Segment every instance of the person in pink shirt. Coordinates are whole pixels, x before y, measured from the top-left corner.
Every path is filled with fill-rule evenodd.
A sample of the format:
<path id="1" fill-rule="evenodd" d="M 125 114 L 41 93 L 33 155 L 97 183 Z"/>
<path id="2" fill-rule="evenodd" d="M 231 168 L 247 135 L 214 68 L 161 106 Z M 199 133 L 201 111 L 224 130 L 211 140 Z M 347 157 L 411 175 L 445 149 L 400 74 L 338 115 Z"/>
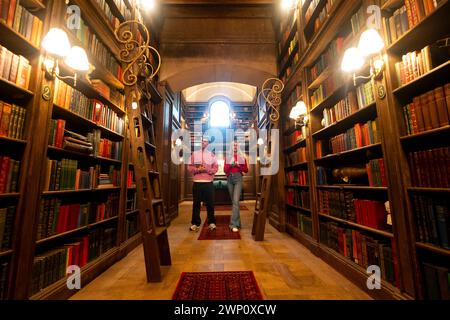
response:
<path id="1" fill-rule="evenodd" d="M 213 184 L 214 176 L 218 170 L 218 164 L 215 155 L 206 149 L 210 141 L 204 138 L 202 141 L 202 150 L 195 151 L 191 156 L 189 160 L 188 170 L 193 176 L 193 207 L 190 231 L 198 231 L 201 224 L 200 210 L 202 201 L 206 204 L 208 221 L 210 230 L 216 230 L 216 222 L 214 210 L 214 188 Z"/>
<path id="2" fill-rule="evenodd" d="M 234 142 L 233 148 L 233 156 L 231 162 L 226 157 L 224 167 L 224 171 L 227 175 L 227 182 L 228 188 L 232 202 L 232 214 L 229 227 L 234 232 L 238 232 L 241 227 L 240 210 L 240 204 L 239 202 L 242 190 L 243 184 L 243 175 L 248 172 L 248 167 L 246 158 L 238 153 L 238 146 L 237 142 Z"/>

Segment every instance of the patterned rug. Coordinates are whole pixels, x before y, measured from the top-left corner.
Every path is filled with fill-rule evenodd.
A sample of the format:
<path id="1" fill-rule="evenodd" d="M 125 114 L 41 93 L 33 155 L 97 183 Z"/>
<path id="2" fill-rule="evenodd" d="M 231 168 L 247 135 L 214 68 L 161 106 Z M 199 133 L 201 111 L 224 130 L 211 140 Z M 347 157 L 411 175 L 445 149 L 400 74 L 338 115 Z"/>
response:
<path id="1" fill-rule="evenodd" d="M 216 230 L 211 231 L 208 227 L 208 220 L 204 223 L 199 235 L 198 240 L 234 240 L 241 239 L 240 232 L 233 232 L 229 229 L 229 225 L 231 216 L 229 215 L 216 215 Z"/>
<path id="2" fill-rule="evenodd" d="M 245 271 L 243 272 L 201 272 L 197 273 L 185 272 L 182 273 L 172 298 L 174 300 L 264 300 L 252 271 Z"/>
<path id="3" fill-rule="evenodd" d="M 214 210 L 217 211 L 232 211 L 232 205 L 216 205 L 215 207 L 214 205 Z M 248 211 L 249 209 L 244 205 L 240 205 L 240 210 L 244 210 Z M 206 206 L 202 206 L 201 209 L 201 211 L 205 212 L 207 211 Z"/>

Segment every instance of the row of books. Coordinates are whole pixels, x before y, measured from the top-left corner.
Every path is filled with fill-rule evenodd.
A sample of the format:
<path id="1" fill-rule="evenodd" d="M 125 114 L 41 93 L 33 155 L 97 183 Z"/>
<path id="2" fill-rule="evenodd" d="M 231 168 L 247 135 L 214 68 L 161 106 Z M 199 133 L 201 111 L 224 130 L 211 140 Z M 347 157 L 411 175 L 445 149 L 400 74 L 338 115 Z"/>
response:
<path id="1" fill-rule="evenodd" d="M 280 24 L 280 38 L 278 50 L 279 50 L 279 54 L 281 54 L 283 49 L 285 46 L 291 34 L 293 28 L 295 28 L 297 23 L 297 12 L 295 9 L 294 12 L 293 19 L 281 19 Z M 297 36 L 297 32 L 293 32 L 296 34 L 293 36 Z"/>
<path id="2" fill-rule="evenodd" d="M 371 81 L 369 81 L 365 83 L 358 86 L 357 85 L 356 91 L 358 104 L 360 108 L 362 108 L 371 104 L 375 102 L 375 96 L 374 91 L 375 93 L 374 83 Z"/>
<path id="3" fill-rule="evenodd" d="M 301 171 L 292 171 L 287 173 L 287 183 L 290 185 L 299 185 L 306 186 L 309 184 L 308 179 L 308 171 L 304 170 L 299 170 Z"/>
<path id="4" fill-rule="evenodd" d="M 329 150 L 333 154 L 339 153 L 375 144 L 380 142 L 379 131 L 377 127 L 377 119 L 363 124 L 358 123 L 354 127 L 349 129 L 344 133 L 334 137 L 330 138 L 329 143 L 321 140 L 316 141 L 316 156 L 318 159 L 327 155 Z"/>
<path id="5" fill-rule="evenodd" d="M 339 190 L 320 190 L 318 194 L 318 198 L 319 202 L 318 205 L 320 213 L 328 215 L 349 221 L 356 222 L 356 218 L 353 193 L 349 191 Z"/>
<path id="6" fill-rule="evenodd" d="M 366 29 L 369 16 L 368 13 L 368 6 L 369 4 L 363 3 L 356 13 L 353 14 L 350 23 L 351 21 L 352 32 L 353 36 L 357 36 L 362 30 Z M 371 0 L 370 5 L 380 7 L 380 0 Z"/>
<path id="7" fill-rule="evenodd" d="M 34 45 L 38 48 L 40 45 L 43 26 L 43 22 L 37 17 L 33 15 L 24 7 L 20 4 L 20 0 L 2 0 L 0 3 L 0 20 L 4 21 L 7 25 L 17 32 L 23 36 Z"/>
<path id="8" fill-rule="evenodd" d="M 421 95 L 413 98 L 411 103 L 403 107 L 403 110 L 407 132 L 410 135 L 446 126 L 450 124 L 450 83 L 442 87 L 437 88 Z"/>
<path id="9" fill-rule="evenodd" d="M 311 82 L 318 78 L 327 67 L 332 65 L 337 57 L 341 55 L 343 51 L 344 47 L 344 37 L 338 37 L 333 40 L 326 50 L 319 58 L 314 65 L 310 70 L 310 76 Z"/>
<path id="10" fill-rule="evenodd" d="M 0 45 L 0 78 L 2 78 L 17 85 L 19 87 L 26 89 L 28 90 L 30 81 L 32 68 L 30 64 L 28 59 L 21 55 L 17 55 L 10 51 L 6 48 Z"/>
<path id="11" fill-rule="evenodd" d="M 120 117 L 116 112 L 106 105 L 95 99 L 90 99 L 80 92 L 59 79 L 55 79 L 55 93 L 53 103 L 76 114 L 77 114 L 86 119 L 92 121 L 101 126 L 111 130 L 119 134 L 123 134 L 124 130 L 124 119 Z"/>
<path id="12" fill-rule="evenodd" d="M 441 148 L 438 148 L 408 153 L 408 159 L 410 168 L 412 185 L 415 187 L 442 188 L 450 188 L 450 147 L 445 147 Z"/>
<path id="13" fill-rule="evenodd" d="M 26 109 L 21 107 L 14 104 L 10 104 L 2 101 L 0 101 L 0 137 L 2 136 L 11 138 L 16 139 L 24 139 L 24 127 L 26 115 Z"/>
<path id="14" fill-rule="evenodd" d="M 404 5 L 394 11 L 392 16 L 383 18 L 383 24 L 386 32 L 388 43 L 393 43 L 409 30 L 418 24 L 427 16 L 435 10 L 438 5 L 439 1 L 431 0 L 404 0 Z"/>
<path id="15" fill-rule="evenodd" d="M 132 237 L 137 234 L 140 230 L 139 215 L 130 215 L 132 216 L 128 216 L 126 220 L 126 239 L 128 239 Z"/>
<path id="16" fill-rule="evenodd" d="M 350 91 L 344 99 L 340 100 L 337 104 L 330 108 L 325 108 L 323 111 L 323 124 L 325 128 L 333 124 L 346 118 L 352 114 L 356 112 L 362 108 L 358 103 L 357 97 L 355 91 Z"/>
<path id="17" fill-rule="evenodd" d="M 48 191 L 71 190 L 79 190 L 92 189 L 94 186 L 95 172 L 95 168 L 91 167 L 87 170 L 78 169 L 78 161 L 70 159 L 55 160 L 47 159 L 47 173 L 44 186 L 44 190 Z"/>
<path id="18" fill-rule="evenodd" d="M 433 61 L 431 55 L 431 46 L 427 46 L 419 51 L 409 52 L 402 56 L 402 61 L 395 63 L 396 74 L 399 86 L 405 85 L 418 78 L 422 76 L 433 69 Z"/>
<path id="19" fill-rule="evenodd" d="M 118 216 L 119 206 L 119 194 L 110 194 L 105 202 L 100 202 L 90 203 L 92 202 L 69 204 L 64 203 L 59 199 L 45 199 L 41 201 L 40 213 L 38 226 L 37 239 L 43 239 L 54 235 L 59 234 L 85 226 L 93 223 L 102 221 L 106 219 Z"/>
<path id="20" fill-rule="evenodd" d="M 9 263 L 7 262 L 4 262 L 0 263 L 0 301 L 2 300 L 6 300 L 7 296 L 8 282 L 8 271 Z"/>
<path id="21" fill-rule="evenodd" d="M 19 191 L 20 164 L 21 164 L 19 160 L 15 160 L 8 156 L 0 156 L 0 194 L 9 193 L 14 193 Z"/>
<path id="22" fill-rule="evenodd" d="M 287 165 L 289 166 L 293 166 L 297 164 L 303 163 L 307 161 L 306 148 L 307 147 L 301 147 L 292 152 L 286 157 L 288 161 Z"/>
<path id="23" fill-rule="evenodd" d="M 96 0 L 97 3 L 103 12 L 104 12 L 108 19 L 113 29 L 115 29 L 120 25 L 121 21 L 119 17 L 115 16 L 110 7 L 109 3 L 105 0 Z M 113 0 L 117 8 L 122 15 L 125 19 L 125 21 L 130 20 L 131 20 L 131 12 L 129 8 L 125 5 L 124 1 L 120 0 Z"/>
<path id="24" fill-rule="evenodd" d="M 67 243 L 62 246 L 46 252 L 36 255 L 33 262 L 32 277 L 32 282 L 30 291 L 30 295 L 34 295 L 43 289 L 63 278 L 69 273 L 68 266 L 74 266 L 83 267 L 88 263 L 114 247 L 116 239 L 116 228 L 100 228 L 90 231 L 88 235 L 78 238 L 74 238 L 72 242 Z"/>
<path id="25" fill-rule="evenodd" d="M 388 187 L 388 185 L 385 168 L 384 159 L 380 158 L 381 159 L 373 159 L 369 161 L 370 162 L 366 164 L 366 170 L 368 178 L 369 184 L 369 186 L 374 187 Z"/>
<path id="26" fill-rule="evenodd" d="M 341 0 L 327 0 L 325 6 L 321 11 L 317 17 L 314 22 L 314 33 L 315 33 L 323 26 L 325 22 L 331 14 L 335 7 L 335 4 Z"/>
<path id="27" fill-rule="evenodd" d="M 386 230 L 388 222 L 388 215 L 384 203 L 380 201 L 361 199 L 355 199 L 353 192 L 342 190 L 334 190 L 330 191 L 326 190 L 321 190 L 319 193 L 319 208 L 321 213 L 369 227 L 380 230 Z"/>
<path id="28" fill-rule="evenodd" d="M 294 49 L 295 51 L 295 54 L 293 60 L 292 58 L 291 66 L 295 65 L 298 62 L 299 58 L 299 49 L 295 50 L 297 46 L 298 49 L 299 40 L 298 42 L 298 37 L 297 35 L 291 40 L 287 54 L 281 59 L 280 66 L 283 67 L 291 57 L 294 53 Z"/>
<path id="29" fill-rule="evenodd" d="M 97 188 L 115 187 L 120 186 L 120 170 L 116 170 L 113 165 L 108 168 L 108 173 L 102 173 L 102 169 L 100 165 L 94 167 L 90 167 L 86 170 L 78 169 L 78 161 L 70 159 L 55 160 L 47 159 L 47 172 L 44 184 L 44 190 L 47 191 L 74 190 L 83 190 Z"/>
<path id="30" fill-rule="evenodd" d="M 0 252 L 11 248 L 12 233 L 16 208 L 15 206 L 8 206 L 10 207 L 0 208 Z"/>
<path id="31" fill-rule="evenodd" d="M 418 195 L 414 194 L 411 198 L 415 215 L 417 235 L 419 242 L 430 243 L 450 250 L 449 235 L 450 237 L 450 219 L 449 214 L 450 206 L 448 200 L 442 196 L 438 197 L 433 197 L 426 195 Z"/>
<path id="32" fill-rule="evenodd" d="M 423 275 L 425 287 L 425 298 L 428 300 L 450 300 L 450 271 L 448 267 L 438 266 L 431 263 L 423 262 L 422 265 Z"/>
<path id="33" fill-rule="evenodd" d="M 307 209 L 310 209 L 310 196 L 309 191 L 296 189 L 287 189 L 286 194 L 286 202 L 287 204 Z"/>
<path id="34" fill-rule="evenodd" d="M 336 90 L 339 83 L 342 83 L 342 78 L 341 73 L 337 72 L 339 73 L 335 73 L 329 77 L 323 82 L 320 85 L 317 89 L 313 91 L 311 98 L 311 103 L 313 107 L 313 108 L 320 104 L 322 102 Z"/>
<path id="35" fill-rule="evenodd" d="M 365 178 L 355 178 L 361 184 L 365 182 L 371 187 L 388 187 L 387 179 L 385 170 L 384 161 L 383 159 L 372 159 L 365 165 L 365 169 L 367 177 Z M 316 170 L 316 181 L 319 186 L 326 185 L 331 185 L 335 183 L 343 183 L 334 176 L 335 169 L 318 166 Z"/>
<path id="36" fill-rule="evenodd" d="M 115 57 L 108 47 L 103 43 L 100 39 L 85 22 L 82 18 L 80 21 L 80 28 L 72 30 L 75 35 L 82 44 L 84 48 L 104 66 L 108 70 L 119 80 L 123 80 L 123 71 L 120 65 Z"/>
<path id="37" fill-rule="evenodd" d="M 398 286 L 399 274 L 395 242 L 387 239 L 378 239 L 359 231 L 348 228 L 344 228 L 333 222 L 320 222 L 320 241 L 327 246 L 360 266 L 366 270 L 371 265 L 379 266 L 381 271 L 381 278 L 397 286 Z"/>
<path id="38" fill-rule="evenodd" d="M 287 223 L 291 225 L 299 230 L 305 234 L 312 236 L 312 220 L 310 216 L 300 213 L 300 211 L 290 212 L 288 211 L 286 215 Z"/>

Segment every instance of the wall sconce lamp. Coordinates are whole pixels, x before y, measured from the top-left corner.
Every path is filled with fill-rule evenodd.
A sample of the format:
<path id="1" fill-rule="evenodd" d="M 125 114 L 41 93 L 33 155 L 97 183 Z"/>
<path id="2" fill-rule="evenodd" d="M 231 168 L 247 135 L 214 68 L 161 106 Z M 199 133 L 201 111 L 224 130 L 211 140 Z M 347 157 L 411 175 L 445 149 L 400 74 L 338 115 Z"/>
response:
<path id="1" fill-rule="evenodd" d="M 281 8 L 284 10 L 288 10 L 295 9 L 297 6 L 299 2 L 299 0 L 281 0 Z"/>
<path id="2" fill-rule="evenodd" d="M 290 113 L 289 118 L 295 121 L 295 127 L 299 126 L 302 127 L 307 126 L 308 122 L 309 122 L 309 118 L 307 114 L 307 109 L 306 104 L 302 101 L 298 101 L 297 103 L 292 109 Z"/>
<path id="3" fill-rule="evenodd" d="M 374 29 L 371 28 L 362 33 L 359 42 L 358 47 L 351 47 L 345 51 L 341 66 L 341 70 L 348 73 L 353 72 L 354 85 L 356 86 L 356 80 L 361 79 L 368 80 L 374 78 L 376 79 L 381 77 L 383 73 L 384 62 L 380 54 L 385 45 L 383 40 L 379 33 Z M 356 72 L 364 65 L 366 57 L 370 59 L 370 72 L 369 76 L 357 76 Z M 370 58 L 375 55 L 380 55 L 375 58 Z"/>
<path id="4" fill-rule="evenodd" d="M 87 74 L 91 69 L 86 52 L 84 49 L 78 46 L 71 46 L 66 32 L 58 28 L 51 28 L 44 38 L 43 37 L 42 45 L 46 52 L 51 57 L 47 57 L 44 62 L 44 67 L 47 75 L 52 79 L 56 77 L 59 79 L 73 79 L 75 88 L 77 84 L 77 72 Z M 59 62 L 64 59 L 66 65 L 74 71 L 74 76 L 61 76 L 59 73 Z"/>

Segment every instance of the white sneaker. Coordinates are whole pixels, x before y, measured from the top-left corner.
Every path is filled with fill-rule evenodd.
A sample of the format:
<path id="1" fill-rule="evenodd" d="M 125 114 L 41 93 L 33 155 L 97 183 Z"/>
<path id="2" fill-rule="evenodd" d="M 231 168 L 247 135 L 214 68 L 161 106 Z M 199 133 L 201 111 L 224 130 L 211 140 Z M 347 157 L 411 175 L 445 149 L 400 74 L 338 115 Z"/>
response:
<path id="1" fill-rule="evenodd" d="M 235 227 L 233 227 L 232 230 L 232 232 L 236 233 L 239 232 L 239 229 Z"/>
<path id="2" fill-rule="evenodd" d="M 190 227 L 190 231 L 196 232 L 200 229 L 199 226 L 195 225 L 193 225 Z"/>
<path id="3" fill-rule="evenodd" d="M 211 231 L 216 229 L 216 224 L 212 223 L 210 225 L 209 223 L 209 228 Z"/>

